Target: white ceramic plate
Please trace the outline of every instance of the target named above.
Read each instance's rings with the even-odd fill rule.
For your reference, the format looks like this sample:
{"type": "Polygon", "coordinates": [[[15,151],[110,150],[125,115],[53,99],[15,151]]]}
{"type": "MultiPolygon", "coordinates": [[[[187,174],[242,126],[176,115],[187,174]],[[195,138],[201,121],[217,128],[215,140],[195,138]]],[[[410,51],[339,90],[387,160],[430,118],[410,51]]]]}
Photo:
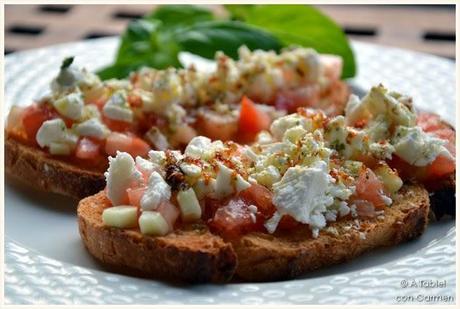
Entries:
{"type": "MultiPolygon", "coordinates": [[[[426,232],[420,239],[392,248],[378,250],[345,264],[314,272],[305,277],[289,281],[266,283],[235,283],[223,285],[208,285],[178,286],[152,280],[135,278],[113,273],[96,262],[85,250],[80,240],[76,219],[76,202],[56,195],[38,192],[7,179],[5,190],[5,299],[8,304],[213,304],[229,303],[250,304],[268,303],[318,304],[421,303],[434,303],[422,296],[447,296],[447,301],[437,299],[438,303],[454,303],[450,297],[455,297],[455,226],[452,220],[431,224],[426,232]],[[447,285],[441,288],[404,287],[405,282],[412,284],[413,280],[436,280],[447,285]]],[[[353,84],[362,90],[381,82],[393,89],[412,95],[417,106],[437,112],[450,123],[455,124],[455,65],[451,61],[424,54],[360,43],[353,43],[360,71],[353,84]]],[[[117,45],[117,38],[108,38],[60,45],[13,54],[6,57],[5,74],[6,99],[7,107],[13,104],[27,104],[47,92],[49,80],[57,73],[61,60],[67,56],[76,55],[76,64],[94,70],[112,61],[117,45]]]]}

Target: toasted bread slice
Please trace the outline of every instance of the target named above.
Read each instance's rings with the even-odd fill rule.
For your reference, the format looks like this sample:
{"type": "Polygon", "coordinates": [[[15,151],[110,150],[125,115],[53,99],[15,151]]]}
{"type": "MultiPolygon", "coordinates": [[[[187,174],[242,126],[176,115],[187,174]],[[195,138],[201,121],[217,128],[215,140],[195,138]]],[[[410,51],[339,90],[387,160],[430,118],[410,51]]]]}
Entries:
{"type": "Polygon", "coordinates": [[[205,225],[190,226],[176,231],[164,237],[151,237],[143,235],[136,229],[120,229],[105,227],[102,221],[102,213],[105,208],[110,207],[110,203],[103,192],[83,199],[79,204],[78,213],[80,234],[88,250],[98,259],[110,265],[122,268],[128,268],[143,274],[162,279],[192,282],[224,282],[229,280],[235,272],[236,264],[236,256],[230,244],[223,241],[221,237],[211,234],[205,225]]]}
{"type": "Polygon", "coordinates": [[[164,237],[154,237],[143,235],[136,229],[118,229],[104,226],[102,220],[102,211],[111,204],[102,192],[81,201],[78,208],[80,234],[89,252],[102,262],[119,268],[161,279],[191,282],[223,282],[235,277],[248,281],[271,281],[296,277],[315,269],[349,260],[373,248],[394,245],[414,238],[422,234],[426,227],[428,219],[429,203],[428,193],[422,186],[408,185],[403,188],[391,207],[386,209],[383,217],[358,221],[352,220],[341,221],[331,224],[329,228],[320,232],[319,238],[312,238],[307,226],[288,232],[278,232],[273,235],[262,233],[252,233],[244,236],[237,241],[227,242],[220,237],[209,232],[205,225],[183,227],[164,237]],[[360,227],[352,227],[358,223],[360,227]]]}
{"type": "Polygon", "coordinates": [[[103,172],[86,169],[70,163],[55,159],[45,152],[35,147],[25,145],[16,140],[11,137],[6,136],[5,143],[5,169],[7,174],[16,178],[38,189],[50,192],[61,194],[78,199],[97,193],[105,187],[105,179],[103,172]]]}

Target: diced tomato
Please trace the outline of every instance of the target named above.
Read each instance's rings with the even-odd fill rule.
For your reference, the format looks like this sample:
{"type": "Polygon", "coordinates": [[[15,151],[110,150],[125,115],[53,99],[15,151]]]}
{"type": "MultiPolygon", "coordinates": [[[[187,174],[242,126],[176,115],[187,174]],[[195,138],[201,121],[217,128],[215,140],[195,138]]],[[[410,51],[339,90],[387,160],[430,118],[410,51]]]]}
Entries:
{"type": "Polygon", "coordinates": [[[133,156],[140,156],[145,157],[150,150],[150,146],[146,142],[141,139],[137,137],[115,132],[112,132],[108,137],[106,141],[105,150],[107,154],[112,155],[116,155],[117,151],[127,152],[133,156]]]}
{"type": "Polygon", "coordinates": [[[131,188],[127,189],[127,192],[129,201],[129,205],[140,207],[140,201],[142,197],[145,192],[146,188],[144,185],[143,187],[135,188],[131,188]]]}
{"type": "Polygon", "coordinates": [[[77,158],[86,160],[89,159],[93,159],[97,157],[99,155],[100,151],[100,144],[95,142],[92,140],[88,138],[84,137],[84,138],[80,139],[77,146],[75,154],[77,158]]]}
{"type": "Polygon", "coordinates": [[[271,121],[270,116],[258,107],[255,103],[245,96],[244,95],[241,102],[241,106],[238,124],[238,133],[241,139],[245,142],[249,142],[253,141],[255,137],[260,131],[269,129],[271,121]]]}
{"type": "Polygon", "coordinates": [[[376,209],[385,209],[385,204],[384,200],[381,195],[384,194],[384,188],[383,184],[373,172],[372,170],[366,168],[359,176],[356,185],[356,190],[354,198],[357,200],[365,200],[373,204],[376,209]]]}
{"type": "Polygon", "coordinates": [[[292,216],[288,215],[284,215],[281,219],[277,227],[277,230],[291,230],[301,225],[301,223],[295,220],[292,216]]]}
{"type": "Polygon", "coordinates": [[[26,132],[28,139],[35,142],[36,136],[37,133],[43,123],[44,122],[53,118],[57,115],[50,110],[52,109],[47,108],[46,104],[39,105],[37,104],[32,104],[25,109],[22,119],[23,126],[26,132]]]}
{"type": "Polygon", "coordinates": [[[451,154],[455,156],[455,132],[447,123],[443,122],[439,116],[435,114],[425,112],[421,112],[417,117],[417,125],[421,127],[425,132],[431,133],[441,139],[448,141],[446,147],[451,153],[451,154]]]}
{"type": "MultiPolygon", "coordinates": [[[[426,132],[432,133],[439,138],[447,141],[448,142],[445,146],[452,155],[452,156],[456,156],[455,145],[455,132],[447,123],[443,122],[439,116],[435,114],[423,112],[417,116],[417,124],[426,132]]],[[[455,172],[455,160],[444,155],[440,155],[429,165],[424,168],[417,168],[424,171],[423,177],[430,181],[434,179],[438,179],[455,172]]],[[[420,170],[419,174],[422,174],[420,170]]]]}
{"type": "Polygon", "coordinates": [[[132,94],[128,96],[127,100],[130,106],[133,107],[141,107],[143,103],[141,97],[137,95],[132,95],[132,94]]]}
{"type": "Polygon", "coordinates": [[[315,107],[319,101],[320,97],[320,88],[316,85],[309,85],[303,87],[291,90],[286,90],[277,94],[275,101],[275,108],[279,110],[283,110],[287,111],[291,113],[295,112],[299,107],[315,107]]]}
{"type": "Polygon", "coordinates": [[[132,128],[132,124],[124,121],[116,120],[108,118],[103,115],[102,118],[103,121],[111,131],[121,132],[125,132],[130,130],[132,128]]]}
{"type": "Polygon", "coordinates": [[[214,216],[209,223],[211,229],[217,232],[225,238],[234,239],[246,233],[257,230],[262,230],[262,227],[260,223],[255,222],[254,217],[251,218],[251,213],[248,208],[248,204],[240,198],[237,197],[232,199],[224,206],[218,209],[217,210],[214,216]]]}
{"type": "Polygon", "coordinates": [[[228,114],[224,115],[210,110],[205,110],[207,111],[202,111],[198,114],[196,124],[195,122],[195,127],[200,135],[206,136],[214,140],[220,140],[224,141],[233,140],[236,135],[238,131],[238,120],[235,116],[228,114]]]}
{"type": "Polygon", "coordinates": [[[217,210],[221,207],[227,204],[229,202],[226,200],[220,200],[206,197],[203,201],[204,201],[202,209],[203,211],[203,219],[206,221],[213,218],[217,210]]]}
{"type": "Polygon", "coordinates": [[[172,231],[175,223],[177,220],[180,214],[179,210],[175,205],[168,201],[165,201],[160,204],[156,210],[156,211],[160,212],[168,224],[170,228],[170,231],[172,231]]]}
{"type": "Polygon", "coordinates": [[[455,161],[443,155],[439,155],[431,164],[427,166],[427,178],[441,178],[444,176],[454,173],[456,168],[455,163],[455,161]]]}
{"type": "Polygon", "coordinates": [[[441,121],[440,116],[432,113],[424,112],[422,112],[417,115],[417,125],[421,127],[425,132],[430,132],[435,130],[440,129],[440,125],[441,121]]]}
{"type": "Polygon", "coordinates": [[[320,62],[322,65],[324,69],[324,73],[327,78],[332,81],[339,80],[341,76],[342,72],[342,70],[343,62],[341,57],[334,55],[327,54],[324,54],[320,55],[320,62]]]}
{"type": "Polygon", "coordinates": [[[366,200],[354,200],[352,204],[356,206],[356,210],[359,217],[368,218],[372,218],[376,216],[376,211],[373,203],[370,202],[366,200]]]}
{"type": "Polygon", "coordinates": [[[253,205],[257,206],[258,210],[262,216],[266,219],[272,217],[276,209],[272,202],[272,198],[273,194],[270,190],[263,186],[258,184],[254,184],[247,189],[240,192],[239,195],[248,205],[253,205]]]}

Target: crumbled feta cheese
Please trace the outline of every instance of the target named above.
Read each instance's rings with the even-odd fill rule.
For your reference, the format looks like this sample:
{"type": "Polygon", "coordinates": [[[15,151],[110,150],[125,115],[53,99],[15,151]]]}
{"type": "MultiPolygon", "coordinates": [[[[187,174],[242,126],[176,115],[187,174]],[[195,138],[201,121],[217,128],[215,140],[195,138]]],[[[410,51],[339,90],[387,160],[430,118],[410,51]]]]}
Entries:
{"type": "Polygon", "coordinates": [[[234,171],[223,164],[219,162],[217,162],[218,170],[216,180],[216,184],[215,193],[218,198],[222,198],[229,195],[233,192],[233,188],[232,181],[234,171]]]}
{"type": "Polygon", "coordinates": [[[197,136],[192,139],[187,146],[184,152],[184,154],[194,158],[198,158],[199,159],[205,156],[205,153],[210,149],[211,145],[211,141],[209,138],[202,136],[197,136]]]}
{"type": "Polygon", "coordinates": [[[283,138],[283,140],[286,140],[294,144],[295,144],[300,140],[301,140],[304,135],[308,133],[308,131],[303,128],[303,127],[299,125],[290,128],[285,131],[283,138]]]}
{"type": "Polygon", "coordinates": [[[67,129],[65,124],[63,120],[59,118],[56,119],[48,120],[43,123],[37,133],[36,138],[37,142],[40,147],[50,147],[50,152],[53,154],[69,154],[76,145],[78,137],[72,133],[67,129]],[[54,146],[52,151],[51,146],[54,146]],[[55,150],[55,148],[60,150],[55,150]]]}
{"type": "Polygon", "coordinates": [[[156,127],[152,127],[146,132],[145,137],[155,148],[156,149],[164,151],[171,147],[170,146],[168,140],[164,134],[156,127]]]}
{"type": "Polygon", "coordinates": [[[141,181],[142,177],[141,173],[136,169],[134,160],[128,153],[122,152],[117,152],[116,157],[109,157],[109,167],[105,175],[106,180],[107,184],[107,196],[112,203],[113,206],[117,206],[122,204],[126,202],[126,190],[132,185],[133,181],[141,181]]]}
{"type": "Polygon", "coordinates": [[[236,180],[235,184],[236,192],[238,193],[242,191],[251,187],[251,184],[242,177],[241,175],[237,174],[236,176],[236,180]]]}
{"type": "Polygon", "coordinates": [[[53,102],[53,105],[60,114],[73,120],[80,119],[83,113],[83,109],[84,105],[83,98],[81,93],[71,93],[53,102]]]}
{"type": "Polygon", "coordinates": [[[353,124],[359,120],[371,120],[375,118],[379,115],[384,115],[387,122],[394,125],[413,126],[416,124],[416,116],[410,104],[409,106],[407,99],[395,93],[389,91],[381,85],[374,87],[372,87],[368,94],[360,102],[355,95],[351,97],[348,103],[345,112],[348,125],[349,124],[353,124]]]}
{"type": "Polygon", "coordinates": [[[332,197],[327,194],[330,181],[326,168],[326,163],[320,161],[314,167],[306,167],[296,166],[289,168],[280,181],[273,185],[273,202],[277,209],[277,212],[283,215],[287,214],[293,217],[296,221],[307,224],[310,224],[312,228],[323,228],[326,223],[322,213],[326,211],[328,206],[332,205],[334,201],[332,197]]]}
{"type": "Polygon", "coordinates": [[[272,165],[269,165],[269,166],[265,168],[261,171],[253,175],[254,179],[256,179],[257,183],[258,183],[265,186],[269,188],[271,188],[274,183],[279,181],[282,178],[278,169],[272,165]]]}
{"type": "Polygon", "coordinates": [[[137,156],[135,160],[137,169],[143,174],[146,175],[150,175],[157,167],[154,163],[139,156],[137,156]]]}
{"type": "Polygon", "coordinates": [[[392,155],[395,151],[395,147],[388,142],[386,140],[385,142],[381,142],[373,143],[369,145],[369,150],[372,155],[379,159],[384,160],[390,160],[392,157],[392,155]]]}
{"type": "Polygon", "coordinates": [[[166,156],[164,151],[150,150],[148,153],[149,158],[152,163],[158,166],[163,166],[166,160],[166,156]]]}
{"type": "Polygon", "coordinates": [[[134,117],[133,112],[128,106],[125,92],[121,91],[116,91],[107,101],[103,108],[103,112],[105,116],[111,119],[118,120],[126,122],[132,122],[134,117]]]}
{"type": "Polygon", "coordinates": [[[185,162],[180,164],[180,168],[183,173],[188,176],[193,177],[198,177],[201,175],[202,169],[198,166],[194,164],[186,163],[185,162]]]}
{"type": "Polygon", "coordinates": [[[446,141],[442,140],[424,132],[420,127],[409,127],[399,126],[396,131],[393,141],[395,152],[398,156],[410,164],[417,166],[425,166],[433,162],[440,154],[451,158],[451,155],[445,147],[446,141]]]}
{"type": "Polygon", "coordinates": [[[273,141],[272,137],[270,133],[266,131],[262,131],[260,132],[259,132],[256,138],[256,143],[260,145],[268,144],[273,142],[273,141]]]}
{"type": "Polygon", "coordinates": [[[384,194],[381,194],[381,197],[386,206],[390,206],[393,202],[392,199],[384,194]]]}
{"type": "Polygon", "coordinates": [[[110,132],[110,131],[99,119],[95,118],[90,119],[76,125],[75,126],[75,132],[80,136],[85,136],[94,137],[99,139],[103,139],[107,137],[110,132]]]}
{"type": "Polygon", "coordinates": [[[150,176],[148,180],[148,184],[147,188],[140,201],[140,205],[142,210],[153,210],[157,209],[161,202],[168,201],[171,197],[171,188],[166,182],[163,178],[158,172],[154,171],[150,176]]]}
{"type": "Polygon", "coordinates": [[[285,133],[288,129],[298,126],[309,132],[312,130],[312,121],[296,113],[295,114],[291,114],[280,118],[275,120],[271,125],[270,130],[273,136],[278,140],[282,140],[285,133]]]}
{"type": "Polygon", "coordinates": [[[200,199],[207,195],[211,195],[212,193],[216,191],[216,180],[212,178],[208,178],[210,179],[198,179],[196,183],[194,184],[193,188],[198,198],[200,199]]]}

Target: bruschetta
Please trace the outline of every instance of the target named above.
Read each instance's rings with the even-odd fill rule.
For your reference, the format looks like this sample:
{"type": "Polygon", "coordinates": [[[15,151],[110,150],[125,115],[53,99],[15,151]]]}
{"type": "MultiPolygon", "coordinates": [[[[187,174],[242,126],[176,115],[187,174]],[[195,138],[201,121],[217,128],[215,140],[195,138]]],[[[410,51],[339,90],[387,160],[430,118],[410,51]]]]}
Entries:
{"type": "Polygon", "coordinates": [[[239,52],[241,60],[235,61],[221,53],[216,54],[216,69],[210,72],[200,72],[194,68],[157,70],[146,67],[132,73],[128,79],[101,81],[96,75],[72,65],[72,58],[65,59],[56,78],[51,81],[51,93],[27,107],[13,106],[9,113],[6,129],[6,172],[39,188],[79,198],[98,192],[103,186],[103,172],[108,166],[107,156],[115,154],[120,151],[145,158],[150,150],[183,149],[192,138],[199,135],[225,141],[230,140],[246,143],[253,141],[259,131],[268,129],[274,119],[301,106],[322,108],[330,114],[342,114],[349,93],[346,84],[340,80],[342,63],[339,57],[317,54],[314,50],[302,48],[286,50],[279,54],[262,51],[251,52],[243,46],[239,52]],[[79,185],[80,178],[86,180],[79,185]]]}
{"type": "Polygon", "coordinates": [[[319,110],[301,108],[295,113],[281,117],[272,122],[269,130],[260,132],[252,145],[243,145],[230,141],[214,141],[202,136],[194,137],[183,151],[150,151],[148,160],[121,152],[109,159],[109,168],[105,174],[107,186],[104,191],[81,201],[78,210],[80,233],[89,252],[104,263],[138,271],[155,277],[188,281],[224,281],[236,276],[245,280],[265,281],[296,277],[317,268],[349,259],[375,247],[395,244],[419,236],[425,228],[429,209],[429,196],[423,185],[451,178],[456,169],[452,141],[436,128],[430,131],[425,120],[418,119],[410,98],[377,85],[362,100],[352,95],[345,109],[345,115],[329,116],[319,110]]]}

